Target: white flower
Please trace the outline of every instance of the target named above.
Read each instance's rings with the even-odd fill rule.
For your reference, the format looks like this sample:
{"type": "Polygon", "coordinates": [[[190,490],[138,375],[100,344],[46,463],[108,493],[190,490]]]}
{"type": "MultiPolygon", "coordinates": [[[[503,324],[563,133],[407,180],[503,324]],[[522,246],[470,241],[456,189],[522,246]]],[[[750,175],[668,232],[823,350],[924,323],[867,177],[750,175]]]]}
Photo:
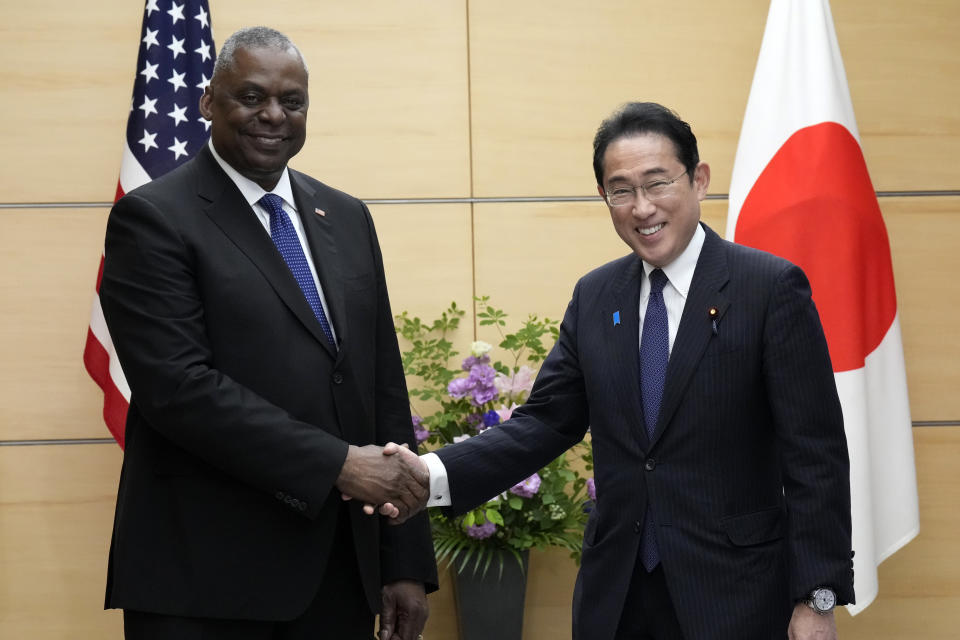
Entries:
{"type": "Polygon", "coordinates": [[[492,345],[483,341],[476,341],[471,344],[471,353],[474,357],[479,358],[488,353],[492,349],[492,345]]]}

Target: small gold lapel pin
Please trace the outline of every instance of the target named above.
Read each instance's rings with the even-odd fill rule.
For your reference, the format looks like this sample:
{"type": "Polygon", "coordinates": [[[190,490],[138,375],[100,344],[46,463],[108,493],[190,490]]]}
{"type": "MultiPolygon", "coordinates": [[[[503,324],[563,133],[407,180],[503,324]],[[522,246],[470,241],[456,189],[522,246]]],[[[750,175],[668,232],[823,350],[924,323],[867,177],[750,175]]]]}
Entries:
{"type": "Polygon", "coordinates": [[[716,307],[710,307],[708,310],[708,315],[711,320],[712,328],[712,332],[714,335],[718,335],[718,324],[719,312],[716,307]]]}

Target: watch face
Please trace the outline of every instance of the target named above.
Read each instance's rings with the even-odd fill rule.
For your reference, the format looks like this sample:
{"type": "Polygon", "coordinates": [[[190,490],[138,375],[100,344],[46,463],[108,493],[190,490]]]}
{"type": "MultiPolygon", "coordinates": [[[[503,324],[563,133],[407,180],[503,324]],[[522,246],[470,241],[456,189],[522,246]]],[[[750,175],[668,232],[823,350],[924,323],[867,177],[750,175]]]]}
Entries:
{"type": "Polygon", "coordinates": [[[816,609],[823,612],[827,612],[834,608],[836,601],[835,593],[829,589],[821,588],[814,591],[812,599],[816,609]]]}

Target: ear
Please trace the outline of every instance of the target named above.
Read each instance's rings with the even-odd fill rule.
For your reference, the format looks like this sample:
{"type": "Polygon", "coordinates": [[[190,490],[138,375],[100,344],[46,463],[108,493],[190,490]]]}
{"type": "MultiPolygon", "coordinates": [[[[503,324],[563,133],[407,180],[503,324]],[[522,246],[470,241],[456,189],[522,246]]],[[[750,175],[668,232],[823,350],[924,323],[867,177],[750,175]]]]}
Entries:
{"type": "Polygon", "coordinates": [[[199,110],[204,119],[212,122],[212,107],[213,97],[210,85],[208,84],[205,88],[199,102],[199,110]]]}
{"type": "Polygon", "coordinates": [[[598,194],[599,194],[601,198],[604,202],[606,205],[606,193],[602,185],[598,184],[597,187],[598,194]]]}
{"type": "Polygon", "coordinates": [[[701,201],[705,199],[710,181],[710,168],[708,164],[704,162],[700,162],[695,169],[694,176],[694,186],[699,200],[701,201]]]}

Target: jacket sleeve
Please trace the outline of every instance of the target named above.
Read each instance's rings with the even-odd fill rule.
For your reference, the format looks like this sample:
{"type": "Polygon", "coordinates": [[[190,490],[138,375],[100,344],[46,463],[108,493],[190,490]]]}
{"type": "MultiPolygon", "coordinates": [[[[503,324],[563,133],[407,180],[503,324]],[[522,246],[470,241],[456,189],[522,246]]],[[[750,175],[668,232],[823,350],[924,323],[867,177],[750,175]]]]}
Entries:
{"type": "Polygon", "coordinates": [[[770,299],[764,333],[763,374],[779,440],[785,500],[788,512],[791,596],[798,601],[819,585],[835,589],[840,604],[854,602],[851,539],[851,512],[848,453],[841,409],[826,341],[807,279],[800,269],[791,265],[780,273],[770,299]]]}

